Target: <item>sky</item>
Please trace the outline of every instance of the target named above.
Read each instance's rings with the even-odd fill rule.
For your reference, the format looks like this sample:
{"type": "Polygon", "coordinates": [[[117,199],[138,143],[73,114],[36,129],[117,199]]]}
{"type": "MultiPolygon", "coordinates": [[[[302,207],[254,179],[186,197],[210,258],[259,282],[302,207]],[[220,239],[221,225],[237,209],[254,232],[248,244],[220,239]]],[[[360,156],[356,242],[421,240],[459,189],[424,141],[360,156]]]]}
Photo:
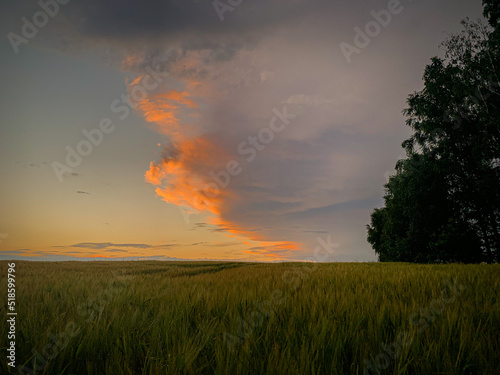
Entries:
{"type": "Polygon", "coordinates": [[[327,261],[374,261],[378,258],[365,239],[372,209],[382,206],[383,186],[399,158],[405,157],[400,143],[411,134],[402,114],[408,95],[421,89],[423,70],[433,56],[444,56],[439,46],[449,33],[459,32],[462,18],[482,18],[481,0],[328,1],[324,0],[166,0],[160,1],[45,0],[1,3],[0,77],[2,84],[0,95],[0,259],[55,260],[120,260],[124,259],[278,261],[318,260],[318,248],[326,242],[331,249],[327,261]]]}

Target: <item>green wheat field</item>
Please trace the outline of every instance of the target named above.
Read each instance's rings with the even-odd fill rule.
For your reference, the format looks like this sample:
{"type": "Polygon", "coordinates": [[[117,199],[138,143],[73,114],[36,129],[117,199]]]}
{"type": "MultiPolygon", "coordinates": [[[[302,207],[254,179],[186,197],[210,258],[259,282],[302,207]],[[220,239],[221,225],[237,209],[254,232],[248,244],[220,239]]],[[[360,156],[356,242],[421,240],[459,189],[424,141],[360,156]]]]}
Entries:
{"type": "Polygon", "coordinates": [[[332,264],[286,263],[162,262],[36,262],[16,261],[16,368],[8,367],[7,282],[8,262],[1,261],[2,359],[0,363],[0,373],[33,374],[365,374],[500,374],[500,265],[418,265],[395,263],[342,263],[332,264]]]}

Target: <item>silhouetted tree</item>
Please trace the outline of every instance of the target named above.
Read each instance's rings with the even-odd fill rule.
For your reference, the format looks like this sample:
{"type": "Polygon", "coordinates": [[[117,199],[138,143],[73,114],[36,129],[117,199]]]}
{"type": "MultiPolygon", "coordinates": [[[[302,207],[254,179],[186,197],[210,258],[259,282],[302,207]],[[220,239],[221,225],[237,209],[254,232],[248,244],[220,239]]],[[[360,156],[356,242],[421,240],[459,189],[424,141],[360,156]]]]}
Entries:
{"type": "Polygon", "coordinates": [[[449,37],[442,45],[446,51],[444,59],[435,57],[425,69],[423,89],[409,96],[408,107],[404,112],[407,117],[407,123],[414,131],[412,136],[403,143],[408,158],[398,161],[395,174],[386,185],[385,206],[373,212],[368,230],[368,240],[372,245],[382,261],[441,262],[455,261],[466,262],[498,262],[500,242],[500,120],[500,60],[498,31],[499,17],[499,0],[489,0],[485,3],[485,14],[489,19],[493,32],[480,22],[463,21],[464,30],[460,33],[449,37]]]}
{"type": "Polygon", "coordinates": [[[416,154],[406,159],[400,160],[396,167],[396,174],[390,178],[386,186],[385,207],[375,210],[372,215],[371,226],[368,226],[368,240],[372,245],[379,256],[380,261],[402,261],[423,263],[438,262],[481,262],[481,253],[480,244],[476,235],[468,225],[456,215],[452,202],[448,198],[448,184],[442,177],[444,167],[441,162],[426,155],[416,154]]]}

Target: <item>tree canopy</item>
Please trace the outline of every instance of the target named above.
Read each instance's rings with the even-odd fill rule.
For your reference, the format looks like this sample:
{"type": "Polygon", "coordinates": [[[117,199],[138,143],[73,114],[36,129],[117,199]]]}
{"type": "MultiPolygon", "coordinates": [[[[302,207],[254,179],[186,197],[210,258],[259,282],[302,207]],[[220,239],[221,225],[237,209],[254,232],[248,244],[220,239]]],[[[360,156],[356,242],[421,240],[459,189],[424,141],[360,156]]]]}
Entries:
{"type": "Polygon", "coordinates": [[[371,216],[371,223],[368,227],[368,240],[382,261],[437,262],[499,262],[500,232],[500,72],[500,0],[484,0],[484,14],[489,20],[489,27],[480,21],[463,20],[463,32],[448,37],[442,44],[445,53],[444,58],[434,57],[426,68],[423,76],[424,88],[410,95],[407,100],[408,108],[403,111],[413,132],[412,136],[402,143],[407,157],[397,162],[395,175],[391,176],[385,187],[385,206],[374,211],[371,216]]]}

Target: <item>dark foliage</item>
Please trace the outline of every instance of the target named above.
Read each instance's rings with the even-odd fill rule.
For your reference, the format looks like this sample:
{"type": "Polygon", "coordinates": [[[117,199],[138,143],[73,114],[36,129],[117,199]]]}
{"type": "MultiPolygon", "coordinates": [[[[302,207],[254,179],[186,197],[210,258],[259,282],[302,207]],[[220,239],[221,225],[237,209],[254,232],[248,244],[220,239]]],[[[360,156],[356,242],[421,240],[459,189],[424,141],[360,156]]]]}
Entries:
{"type": "Polygon", "coordinates": [[[425,69],[423,90],[408,96],[408,107],[404,112],[407,118],[407,125],[413,129],[413,135],[403,143],[407,157],[397,163],[396,172],[385,186],[385,207],[373,211],[368,229],[368,240],[382,261],[437,262],[499,262],[500,228],[500,60],[499,46],[500,0],[486,0],[484,14],[488,17],[492,30],[480,22],[463,21],[463,31],[456,35],[451,35],[442,45],[446,53],[443,59],[434,57],[425,69]]]}

